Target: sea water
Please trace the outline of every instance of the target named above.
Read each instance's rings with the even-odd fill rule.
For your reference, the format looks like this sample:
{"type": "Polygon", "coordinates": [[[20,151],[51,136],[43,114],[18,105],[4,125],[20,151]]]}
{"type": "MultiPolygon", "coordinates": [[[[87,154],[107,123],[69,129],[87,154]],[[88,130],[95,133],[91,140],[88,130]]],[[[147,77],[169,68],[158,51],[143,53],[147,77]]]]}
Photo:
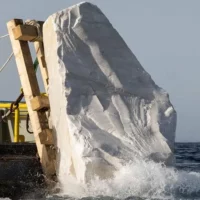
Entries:
{"type": "Polygon", "coordinates": [[[191,200],[200,199],[200,143],[177,143],[175,151],[176,161],[176,167],[167,167],[161,163],[154,163],[153,161],[149,161],[139,160],[134,163],[130,163],[123,167],[120,171],[116,173],[116,176],[112,179],[102,181],[96,178],[89,184],[85,186],[79,186],[73,181],[67,185],[65,189],[70,192],[65,194],[60,194],[53,196],[48,196],[47,199],[52,200],[71,199],[75,200],[76,199],[97,199],[95,200],[122,199],[132,200],[162,199],[177,200],[186,199],[191,200]]]}

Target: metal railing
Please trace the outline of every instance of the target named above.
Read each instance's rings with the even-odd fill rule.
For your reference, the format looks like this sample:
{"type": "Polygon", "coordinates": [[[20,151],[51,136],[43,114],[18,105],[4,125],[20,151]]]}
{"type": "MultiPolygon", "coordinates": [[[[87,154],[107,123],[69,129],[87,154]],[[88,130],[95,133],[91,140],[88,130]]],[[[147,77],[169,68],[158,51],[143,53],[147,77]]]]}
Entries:
{"type": "MultiPolygon", "coordinates": [[[[27,113],[27,107],[25,103],[19,103],[19,106],[15,109],[14,110],[12,114],[13,114],[14,119],[14,123],[13,127],[14,131],[13,130],[14,136],[14,141],[12,142],[24,142],[25,140],[25,139],[24,135],[20,135],[19,130],[20,132],[20,126],[19,128],[20,122],[20,117],[24,116],[20,114],[23,112],[22,111],[26,113],[27,113]]],[[[0,109],[10,109],[12,102],[0,102],[0,109]]]]}

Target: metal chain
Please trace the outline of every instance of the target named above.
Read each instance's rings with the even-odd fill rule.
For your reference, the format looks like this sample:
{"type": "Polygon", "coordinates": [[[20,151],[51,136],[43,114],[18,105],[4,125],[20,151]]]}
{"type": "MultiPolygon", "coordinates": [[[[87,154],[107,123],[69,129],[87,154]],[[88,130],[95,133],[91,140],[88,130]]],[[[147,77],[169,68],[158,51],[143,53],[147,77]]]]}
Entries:
{"type": "Polygon", "coordinates": [[[10,109],[2,116],[1,115],[0,122],[0,123],[5,122],[5,119],[11,114],[10,109]]]}
{"type": "Polygon", "coordinates": [[[18,97],[15,102],[11,103],[10,109],[1,117],[0,122],[0,123],[4,121],[5,121],[5,119],[11,115],[19,106],[20,101],[22,100],[24,96],[23,92],[22,91],[21,93],[18,97]]]}
{"type": "Polygon", "coordinates": [[[33,131],[30,131],[29,128],[29,124],[30,118],[29,114],[27,114],[26,121],[26,129],[29,134],[33,134],[33,131]]]}
{"type": "Polygon", "coordinates": [[[10,111],[13,112],[19,107],[19,103],[20,103],[24,96],[23,90],[20,95],[18,97],[15,102],[12,103],[10,107],[10,111]]]}

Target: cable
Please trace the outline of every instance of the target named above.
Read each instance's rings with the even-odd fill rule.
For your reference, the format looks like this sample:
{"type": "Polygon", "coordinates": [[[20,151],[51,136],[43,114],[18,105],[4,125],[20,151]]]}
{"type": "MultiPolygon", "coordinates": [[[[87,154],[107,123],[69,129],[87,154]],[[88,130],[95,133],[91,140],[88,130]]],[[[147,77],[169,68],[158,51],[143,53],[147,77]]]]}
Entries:
{"type": "Polygon", "coordinates": [[[11,59],[13,55],[13,52],[12,52],[6,61],[0,69],[0,72],[3,70],[11,59]]]}
{"type": "Polygon", "coordinates": [[[8,36],[9,36],[9,34],[5,34],[7,35],[0,36],[0,39],[2,39],[8,36]]]}
{"type": "Polygon", "coordinates": [[[26,121],[26,129],[29,134],[33,134],[33,132],[29,130],[29,123],[30,119],[29,114],[27,114],[26,121]]]}

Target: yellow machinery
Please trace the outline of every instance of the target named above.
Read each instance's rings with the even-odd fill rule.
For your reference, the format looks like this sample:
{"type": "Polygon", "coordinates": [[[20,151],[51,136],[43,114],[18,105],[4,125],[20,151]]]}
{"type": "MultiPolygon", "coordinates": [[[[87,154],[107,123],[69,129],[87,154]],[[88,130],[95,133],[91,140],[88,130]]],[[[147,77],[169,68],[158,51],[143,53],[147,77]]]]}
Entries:
{"type": "MultiPolygon", "coordinates": [[[[25,103],[19,103],[19,105],[0,125],[0,142],[34,142],[34,137],[32,133],[29,129],[29,125],[31,127],[29,120],[28,114],[27,107],[25,103]]],[[[0,102],[0,114],[3,115],[10,109],[12,102],[0,102]]]]}

